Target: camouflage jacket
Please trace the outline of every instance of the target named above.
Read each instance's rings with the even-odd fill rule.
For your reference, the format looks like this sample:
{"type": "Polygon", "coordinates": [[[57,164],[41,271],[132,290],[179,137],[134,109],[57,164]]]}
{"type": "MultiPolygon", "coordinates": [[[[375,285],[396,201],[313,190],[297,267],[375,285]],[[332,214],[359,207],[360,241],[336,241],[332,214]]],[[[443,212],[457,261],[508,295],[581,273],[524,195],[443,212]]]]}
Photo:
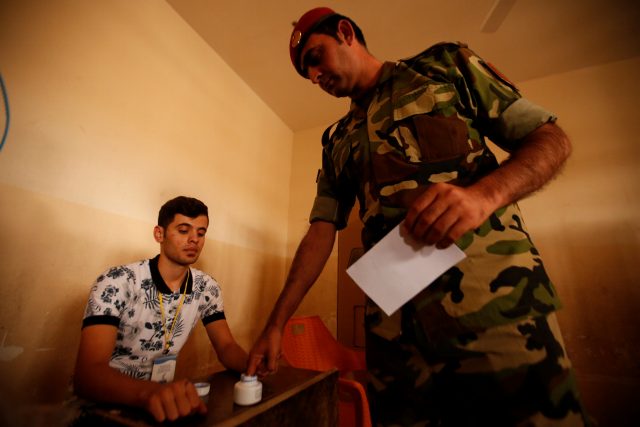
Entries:
{"type": "MultiPolygon", "coordinates": [[[[464,45],[453,43],[440,43],[409,59],[385,63],[378,83],[365,100],[353,101],[349,112],[323,135],[323,164],[318,176],[317,193],[310,219],[333,222],[339,229],[344,228],[357,196],[364,225],[362,238],[365,248],[369,248],[401,221],[412,202],[430,183],[445,182],[466,186],[498,167],[496,158],[486,145],[485,136],[507,151],[514,150],[525,135],[546,122],[556,120],[552,114],[522,98],[515,87],[464,45]]],[[[516,204],[497,210],[481,227],[467,233],[456,243],[468,256],[410,302],[425,320],[426,332],[434,337],[482,330],[489,326],[509,323],[527,316],[543,314],[557,309],[560,303],[522,220],[516,204]]]]}

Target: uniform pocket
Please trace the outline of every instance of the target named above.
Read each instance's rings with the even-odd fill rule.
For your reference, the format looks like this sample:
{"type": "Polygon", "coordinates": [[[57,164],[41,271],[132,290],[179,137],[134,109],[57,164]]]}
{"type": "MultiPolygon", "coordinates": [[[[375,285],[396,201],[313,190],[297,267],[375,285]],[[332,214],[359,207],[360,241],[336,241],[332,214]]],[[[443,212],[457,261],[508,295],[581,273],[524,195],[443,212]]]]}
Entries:
{"type": "Polygon", "coordinates": [[[421,114],[412,116],[412,122],[414,127],[416,140],[422,155],[422,160],[427,162],[451,160],[465,155],[474,149],[470,141],[466,124],[456,116],[447,117],[440,115],[421,114]]]}

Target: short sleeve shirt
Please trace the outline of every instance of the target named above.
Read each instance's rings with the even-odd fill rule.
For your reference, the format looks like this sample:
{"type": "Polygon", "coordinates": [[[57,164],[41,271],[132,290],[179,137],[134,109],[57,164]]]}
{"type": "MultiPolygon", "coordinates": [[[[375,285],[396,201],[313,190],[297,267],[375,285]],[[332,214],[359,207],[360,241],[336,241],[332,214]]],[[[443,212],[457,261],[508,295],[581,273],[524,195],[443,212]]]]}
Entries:
{"type": "MultiPolygon", "coordinates": [[[[432,183],[444,182],[465,187],[499,167],[498,162],[486,143],[486,137],[507,151],[516,149],[522,138],[543,124],[555,120],[554,115],[522,98],[516,87],[464,45],[443,42],[412,58],[384,64],[377,86],[363,98],[352,102],[349,112],[325,132],[323,139],[323,162],[317,183],[317,194],[310,217],[311,222],[320,220],[334,223],[338,229],[345,227],[351,209],[357,198],[363,225],[362,244],[368,249],[402,221],[413,201],[432,183]]],[[[513,204],[499,209],[480,227],[464,235],[457,244],[468,256],[410,302],[425,320],[425,333],[444,337],[467,332],[478,332],[487,327],[512,322],[527,316],[545,314],[558,308],[560,303],[527,231],[517,205],[513,204]]]]}
{"type": "Polygon", "coordinates": [[[91,289],[83,321],[83,327],[99,324],[113,325],[118,328],[116,342],[109,365],[123,373],[138,379],[150,379],[154,359],[163,354],[165,343],[165,328],[163,326],[160,302],[158,295],[162,292],[162,305],[165,315],[166,330],[169,331],[175,319],[175,326],[169,338],[169,354],[178,354],[196,323],[199,319],[205,324],[224,318],[222,294],[219,285],[213,278],[192,267],[178,292],[172,292],[161,277],[157,265],[157,258],[111,268],[99,276],[91,289]],[[174,318],[184,294],[184,299],[177,318],[174,318]]]}

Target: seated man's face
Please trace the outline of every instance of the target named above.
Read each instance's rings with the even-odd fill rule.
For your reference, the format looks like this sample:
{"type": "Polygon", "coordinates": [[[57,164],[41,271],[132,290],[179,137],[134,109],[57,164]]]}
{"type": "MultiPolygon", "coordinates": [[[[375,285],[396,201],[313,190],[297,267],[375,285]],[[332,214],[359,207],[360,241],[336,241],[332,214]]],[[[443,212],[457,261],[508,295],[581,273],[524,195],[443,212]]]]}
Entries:
{"type": "Polygon", "coordinates": [[[203,215],[193,218],[180,214],[175,214],[173,221],[164,229],[160,227],[160,238],[156,237],[161,246],[161,253],[173,262],[182,265],[189,265],[196,262],[205,243],[205,237],[209,222],[207,216],[203,215]]]}

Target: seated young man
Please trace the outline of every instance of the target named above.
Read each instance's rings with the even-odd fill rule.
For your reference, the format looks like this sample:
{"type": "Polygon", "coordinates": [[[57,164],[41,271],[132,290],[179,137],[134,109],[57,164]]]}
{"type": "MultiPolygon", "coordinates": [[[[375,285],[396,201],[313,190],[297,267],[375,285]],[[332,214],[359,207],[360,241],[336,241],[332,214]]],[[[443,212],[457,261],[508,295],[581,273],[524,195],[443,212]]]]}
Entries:
{"type": "Polygon", "coordinates": [[[173,381],[176,357],[198,320],[202,321],[218,357],[226,368],[241,372],[246,370],[247,354],[235,341],[226,322],[220,286],[211,276],[189,266],[197,261],[204,244],[209,221],[207,206],[197,199],[180,196],[165,203],[159,211],[158,225],[154,227],[154,238],[160,245],[160,254],[154,258],[112,268],[99,276],[91,290],[84,317],[74,377],[75,391],[79,396],[98,401],[131,405],[146,409],[157,421],[172,420],[195,413],[206,413],[206,406],[199,398],[193,384],[187,380],[173,381]]]}

